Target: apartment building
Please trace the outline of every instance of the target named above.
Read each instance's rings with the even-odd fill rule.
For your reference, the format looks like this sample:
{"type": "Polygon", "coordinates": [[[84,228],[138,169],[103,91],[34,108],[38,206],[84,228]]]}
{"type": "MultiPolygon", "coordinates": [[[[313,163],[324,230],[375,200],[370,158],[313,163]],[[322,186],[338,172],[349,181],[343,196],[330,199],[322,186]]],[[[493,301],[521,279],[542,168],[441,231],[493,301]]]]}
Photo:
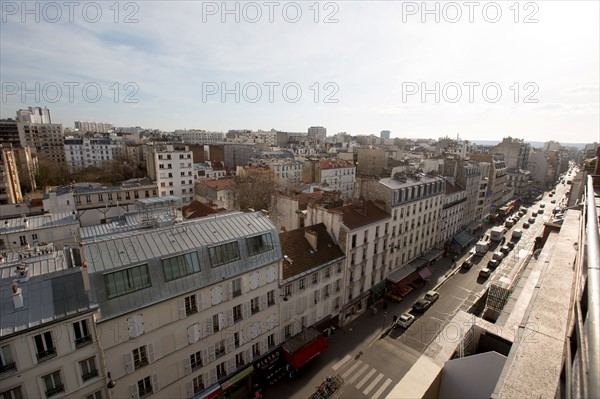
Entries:
{"type": "Polygon", "coordinates": [[[388,252],[390,214],[371,201],[363,201],[357,200],[353,203],[337,208],[329,209],[316,205],[308,206],[307,225],[309,226],[320,223],[324,223],[346,255],[345,270],[343,285],[343,299],[340,311],[339,324],[344,325],[366,311],[369,302],[379,298],[384,289],[386,274],[390,267],[388,252]]]}
{"type": "Polygon", "coordinates": [[[55,213],[47,213],[42,215],[15,217],[17,218],[4,219],[0,224],[0,249],[9,250],[29,251],[34,252],[38,251],[38,247],[43,247],[50,243],[54,243],[58,247],[65,245],[76,246],[79,240],[79,223],[76,216],[71,212],[57,212],[55,213]]]}
{"type": "Polygon", "coordinates": [[[202,130],[176,130],[173,134],[181,138],[182,142],[185,144],[215,144],[223,142],[225,139],[225,134],[221,132],[210,132],[202,130]]]}
{"type": "Polygon", "coordinates": [[[76,212],[81,227],[108,223],[123,216],[134,209],[134,204],[139,199],[158,197],[158,189],[156,184],[146,178],[128,180],[117,186],[104,186],[98,183],[78,183],[46,191],[43,198],[44,209],[48,212],[76,212]]]}
{"type": "Polygon", "coordinates": [[[445,193],[445,179],[433,174],[411,173],[397,173],[394,177],[377,180],[363,179],[359,182],[360,193],[363,197],[384,203],[386,211],[393,215],[390,224],[391,267],[395,269],[399,268],[434,248],[439,232],[439,221],[442,215],[443,201],[445,193]]]}
{"type": "Polygon", "coordinates": [[[324,206],[335,208],[342,206],[344,201],[340,199],[340,193],[335,191],[324,191],[318,189],[311,193],[299,192],[277,192],[272,194],[271,207],[271,219],[280,231],[286,231],[295,230],[305,226],[305,220],[307,216],[307,207],[309,203],[315,204],[318,203],[324,206]]]}
{"type": "Polygon", "coordinates": [[[51,119],[50,110],[46,107],[43,108],[39,107],[28,107],[28,109],[21,109],[16,112],[17,121],[29,123],[40,124],[51,124],[51,119]]]}
{"type": "Polygon", "coordinates": [[[49,161],[59,163],[66,163],[64,144],[63,124],[40,123],[18,122],[17,124],[22,146],[28,145],[33,153],[39,156],[43,156],[49,161]]]}
{"type": "Polygon", "coordinates": [[[74,128],[82,132],[104,133],[108,133],[114,130],[114,126],[110,123],[100,122],[78,121],[74,121],[74,128]]]}
{"type": "Polygon", "coordinates": [[[227,210],[237,210],[237,196],[235,190],[235,180],[230,178],[231,179],[225,179],[201,180],[196,183],[195,188],[195,200],[205,203],[215,204],[219,208],[223,208],[227,210]]]}
{"type": "Polygon", "coordinates": [[[181,198],[184,205],[189,203],[194,200],[194,179],[192,153],[187,146],[182,150],[176,150],[172,145],[168,145],[163,148],[154,148],[151,155],[147,159],[147,169],[150,176],[157,183],[160,197],[165,196],[177,196],[181,198]]]}
{"type": "Polygon", "coordinates": [[[324,223],[280,233],[281,250],[284,257],[281,263],[280,279],[280,285],[283,289],[284,301],[281,305],[281,336],[286,340],[321,322],[334,319],[338,316],[343,300],[342,295],[343,289],[343,273],[346,256],[328,232],[324,223]]]}
{"type": "Polygon", "coordinates": [[[488,189],[491,190],[491,202],[490,206],[495,209],[498,208],[504,204],[507,190],[508,174],[508,170],[504,160],[504,156],[499,154],[495,155],[479,154],[471,156],[471,160],[490,163],[491,166],[489,172],[489,184],[488,189]]]}
{"type": "Polygon", "coordinates": [[[14,151],[11,144],[0,144],[0,205],[15,204],[22,202],[22,194],[17,164],[14,151]]]}
{"type": "Polygon", "coordinates": [[[445,194],[443,198],[443,203],[441,217],[439,220],[439,232],[436,244],[444,245],[450,241],[454,235],[458,234],[466,225],[465,214],[467,195],[466,190],[455,184],[455,179],[446,177],[445,188],[445,194]]]}
{"type": "Polygon", "coordinates": [[[455,176],[457,185],[464,189],[466,193],[466,202],[464,208],[464,221],[467,225],[469,231],[474,232],[481,226],[481,219],[477,219],[476,214],[476,209],[478,198],[481,179],[481,165],[475,162],[462,160],[458,162],[457,172],[455,176]]]}
{"type": "Polygon", "coordinates": [[[161,228],[108,235],[84,241],[83,254],[92,301],[99,305],[100,313],[97,322],[99,345],[105,356],[106,368],[115,384],[111,392],[112,397],[142,398],[151,395],[158,398],[191,397],[209,394],[237,397],[248,395],[252,390],[253,364],[279,345],[279,308],[280,294],[278,276],[279,263],[282,258],[278,235],[272,223],[261,212],[218,215],[171,224],[161,228]]]}
{"type": "Polygon", "coordinates": [[[64,139],[65,158],[71,172],[79,170],[89,166],[102,167],[104,163],[114,159],[114,153],[117,145],[108,139],[92,138],[80,138],[70,137],[64,139]]]}
{"type": "Polygon", "coordinates": [[[475,211],[475,220],[484,223],[489,220],[491,207],[492,190],[490,188],[490,182],[489,175],[492,167],[491,163],[485,162],[477,162],[481,169],[481,179],[479,183],[479,187],[475,211]]]}
{"type": "Polygon", "coordinates": [[[524,142],[524,140],[510,137],[506,137],[497,145],[491,148],[490,153],[495,154],[503,154],[505,163],[507,168],[527,169],[531,148],[530,144],[524,142]]]}
{"type": "Polygon", "coordinates": [[[42,252],[25,253],[21,252],[4,253],[0,258],[0,288],[3,299],[0,303],[2,318],[0,325],[0,398],[29,398],[72,397],[90,399],[106,398],[106,375],[103,370],[101,353],[98,348],[98,337],[95,331],[93,321],[98,314],[98,307],[89,300],[84,286],[79,255],[79,248],[56,251],[47,248],[42,252]]]}
{"type": "Polygon", "coordinates": [[[362,175],[373,176],[382,176],[387,168],[388,167],[387,154],[385,150],[378,148],[355,148],[357,159],[357,172],[362,175]]]}
{"type": "Polygon", "coordinates": [[[342,199],[346,200],[353,197],[356,174],[356,166],[351,162],[346,160],[332,159],[320,159],[318,166],[318,178],[316,182],[327,189],[340,192],[342,199]]]}

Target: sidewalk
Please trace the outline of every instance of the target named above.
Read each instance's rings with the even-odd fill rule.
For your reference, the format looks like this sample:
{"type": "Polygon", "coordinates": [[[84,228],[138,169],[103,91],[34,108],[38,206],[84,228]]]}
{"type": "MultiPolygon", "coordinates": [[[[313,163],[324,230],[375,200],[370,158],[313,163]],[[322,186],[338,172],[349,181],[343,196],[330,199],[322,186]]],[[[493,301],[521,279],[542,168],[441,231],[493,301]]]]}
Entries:
{"type": "Polygon", "coordinates": [[[377,307],[378,311],[374,316],[370,310],[366,311],[341,329],[336,329],[334,334],[328,337],[328,348],[299,372],[295,379],[274,385],[264,387],[265,398],[283,397],[292,398],[307,398],[314,392],[314,388],[322,382],[326,376],[332,373],[331,367],[345,356],[349,355],[357,359],[366,351],[371,344],[380,338],[384,325],[389,326],[392,322],[394,314],[398,316],[409,311],[415,301],[428,290],[434,289],[440,286],[449,278],[460,269],[460,263],[469,255],[466,253],[456,260],[457,267],[452,268],[452,261],[450,257],[443,258],[431,265],[432,275],[428,284],[412,291],[399,302],[386,301],[388,318],[384,319],[383,302],[379,303],[377,307]]]}

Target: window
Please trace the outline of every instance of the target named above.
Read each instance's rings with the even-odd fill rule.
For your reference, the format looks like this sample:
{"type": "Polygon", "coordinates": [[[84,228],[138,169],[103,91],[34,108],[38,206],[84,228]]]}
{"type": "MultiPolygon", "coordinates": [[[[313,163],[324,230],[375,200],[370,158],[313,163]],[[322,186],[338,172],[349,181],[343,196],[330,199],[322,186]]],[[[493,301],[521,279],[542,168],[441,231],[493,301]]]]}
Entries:
{"type": "Polygon", "coordinates": [[[11,350],[9,345],[5,345],[0,348],[0,374],[11,371],[16,370],[16,364],[13,358],[11,350]]]}
{"type": "Polygon", "coordinates": [[[317,290],[313,292],[313,302],[316,306],[318,304],[319,300],[319,291],[317,290]]]}
{"type": "Polygon", "coordinates": [[[270,349],[274,347],[275,345],[275,336],[274,334],[270,334],[268,337],[268,348],[270,349]]]}
{"type": "Polygon", "coordinates": [[[189,316],[198,312],[196,294],[191,294],[193,295],[186,296],[184,299],[186,316],[189,316]]]}
{"type": "Polygon", "coordinates": [[[165,275],[165,280],[170,281],[195,273],[200,272],[200,267],[198,257],[196,252],[190,253],[173,257],[162,260],[162,264],[165,275]]]}
{"type": "Polygon", "coordinates": [[[289,284],[285,286],[284,291],[284,296],[287,297],[291,296],[292,291],[291,288],[291,284],[289,284]]]}
{"type": "Polygon", "coordinates": [[[227,375],[225,366],[225,362],[221,362],[223,363],[218,364],[216,368],[217,374],[217,378],[219,378],[219,379],[224,377],[227,375]]]}
{"type": "Polygon", "coordinates": [[[104,275],[106,290],[108,299],[114,298],[123,295],[139,290],[150,287],[151,283],[147,263],[139,266],[116,272],[110,273],[104,275]]]}
{"type": "Polygon", "coordinates": [[[355,233],[352,237],[351,248],[355,248],[356,246],[356,235],[355,233]]]}
{"type": "Polygon", "coordinates": [[[237,322],[243,318],[242,314],[242,310],[241,305],[238,305],[233,307],[233,316],[234,322],[237,322]]]}
{"type": "Polygon", "coordinates": [[[233,336],[234,338],[234,344],[235,348],[239,348],[240,344],[240,337],[239,332],[235,332],[233,336]]]}
{"type": "Polygon", "coordinates": [[[313,285],[318,284],[318,275],[319,274],[315,273],[313,274],[312,275],[312,283],[313,285]]]}
{"type": "Polygon", "coordinates": [[[209,253],[212,267],[217,267],[221,265],[233,262],[240,259],[240,258],[237,240],[232,242],[213,247],[209,247],[209,253]]]}
{"type": "Polygon", "coordinates": [[[134,369],[136,370],[149,364],[148,358],[146,350],[146,346],[142,346],[138,348],[137,348],[132,351],[134,369]]]}
{"type": "Polygon", "coordinates": [[[259,297],[256,297],[251,299],[251,314],[253,315],[259,312],[260,308],[259,307],[259,297]]]}
{"type": "Polygon", "coordinates": [[[250,256],[253,256],[265,252],[269,251],[273,249],[273,244],[271,234],[267,233],[268,234],[264,234],[252,237],[247,238],[246,241],[248,249],[250,256]]]}
{"type": "Polygon", "coordinates": [[[34,341],[36,349],[36,356],[38,361],[52,357],[56,355],[56,350],[54,346],[51,332],[48,331],[41,334],[34,336],[34,341]]]}
{"type": "Polygon", "coordinates": [[[220,331],[221,327],[223,324],[222,320],[223,318],[222,313],[218,313],[214,315],[213,316],[213,332],[217,332],[220,331]]]}
{"type": "Polygon", "coordinates": [[[90,379],[94,378],[98,376],[98,372],[95,361],[95,357],[90,357],[90,358],[83,360],[79,362],[81,370],[81,375],[84,382],[90,379]]]}
{"type": "Polygon", "coordinates": [[[252,345],[252,350],[253,356],[254,358],[259,357],[261,353],[260,352],[260,344],[257,342],[252,345]]]}
{"type": "Polygon", "coordinates": [[[275,292],[276,291],[272,290],[267,293],[267,302],[268,306],[272,306],[275,305],[275,292]]]}
{"type": "Polygon", "coordinates": [[[87,345],[92,342],[92,338],[89,332],[88,319],[83,320],[79,321],[72,324],[75,340],[75,344],[77,348],[87,345]]]}
{"type": "Polygon", "coordinates": [[[201,375],[199,376],[194,378],[193,381],[193,390],[194,394],[196,394],[204,390],[205,388],[205,386],[203,380],[203,375],[201,375]]]}
{"type": "Polygon", "coordinates": [[[151,381],[150,376],[148,376],[143,379],[138,381],[137,384],[139,398],[142,398],[147,396],[153,393],[152,385],[151,381]]]}
{"type": "Polygon", "coordinates": [[[305,289],[305,279],[303,278],[299,280],[299,290],[302,291],[305,289]]]}
{"type": "Polygon", "coordinates": [[[93,393],[84,397],[84,399],[102,399],[102,391],[97,391],[93,393]]]}
{"type": "Polygon", "coordinates": [[[245,364],[244,359],[243,352],[239,352],[241,353],[236,354],[235,358],[236,362],[236,367],[238,368],[244,365],[245,364]]]}
{"type": "Polygon", "coordinates": [[[287,339],[291,338],[291,324],[289,324],[284,327],[284,335],[285,339],[287,339]]]}
{"type": "Polygon", "coordinates": [[[242,293],[241,284],[241,280],[239,277],[238,279],[234,279],[232,282],[232,295],[234,298],[241,295],[242,293]]]}
{"type": "Polygon", "coordinates": [[[46,396],[49,397],[55,395],[59,393],[64,392],[64,386],[61,379],[60,371],[58,370],[50,374],[43,376],[42,379],[45,391],[46,396]]]}
{"type": "Polygon", "coordinates": [[[202,354],[201,351],[199,351],[189,356],[191,357],[190,358],[190,362],[192,373],[203,366],[202,358],[202,354]]]}

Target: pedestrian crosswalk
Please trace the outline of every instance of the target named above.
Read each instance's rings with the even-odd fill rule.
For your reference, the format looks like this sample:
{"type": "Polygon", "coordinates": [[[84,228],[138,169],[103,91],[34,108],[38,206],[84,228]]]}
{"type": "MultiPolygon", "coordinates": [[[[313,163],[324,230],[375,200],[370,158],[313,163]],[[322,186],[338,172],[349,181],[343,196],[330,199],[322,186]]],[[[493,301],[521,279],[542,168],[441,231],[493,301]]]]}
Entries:
{"type": "Polygon", "coordinates": [[[386,390],[391,389],[392,379],[388,378],[382,373],[374,367],[367,363],[360,360],[353,359],[351,355],[347,355],[332,366],[332,369],[342,376],[344,380],[343,386],[352,386],[368,398],[383,398],[386,390]]]}

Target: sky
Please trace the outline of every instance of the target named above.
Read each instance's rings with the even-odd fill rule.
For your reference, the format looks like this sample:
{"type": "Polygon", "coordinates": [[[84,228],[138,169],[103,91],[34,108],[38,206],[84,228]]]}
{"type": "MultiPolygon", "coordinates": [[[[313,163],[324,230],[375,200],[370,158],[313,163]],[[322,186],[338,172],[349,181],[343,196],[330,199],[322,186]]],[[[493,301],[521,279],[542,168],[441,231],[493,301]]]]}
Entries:
{"type": "Polygon", "coordinates": [[[1,1],[0,44],[1,118],[14,118],[16,110],[33,106],[50,107],[53,122],[72,128],[75,121],[95,121],[171,131],[177,129],[202,129],[212,131],[242,129],[305,132],[309,126],[325,126],[328,133],[377,134],[390,129],[392,137],[433,138],[448,136],[471,140],[497,140],[509,136],[530,140],[581,143],[600,141],[600,30],[600,1],[472,2],[351,1],[245,2],[230,1],[42,2],[1,1]]]}

